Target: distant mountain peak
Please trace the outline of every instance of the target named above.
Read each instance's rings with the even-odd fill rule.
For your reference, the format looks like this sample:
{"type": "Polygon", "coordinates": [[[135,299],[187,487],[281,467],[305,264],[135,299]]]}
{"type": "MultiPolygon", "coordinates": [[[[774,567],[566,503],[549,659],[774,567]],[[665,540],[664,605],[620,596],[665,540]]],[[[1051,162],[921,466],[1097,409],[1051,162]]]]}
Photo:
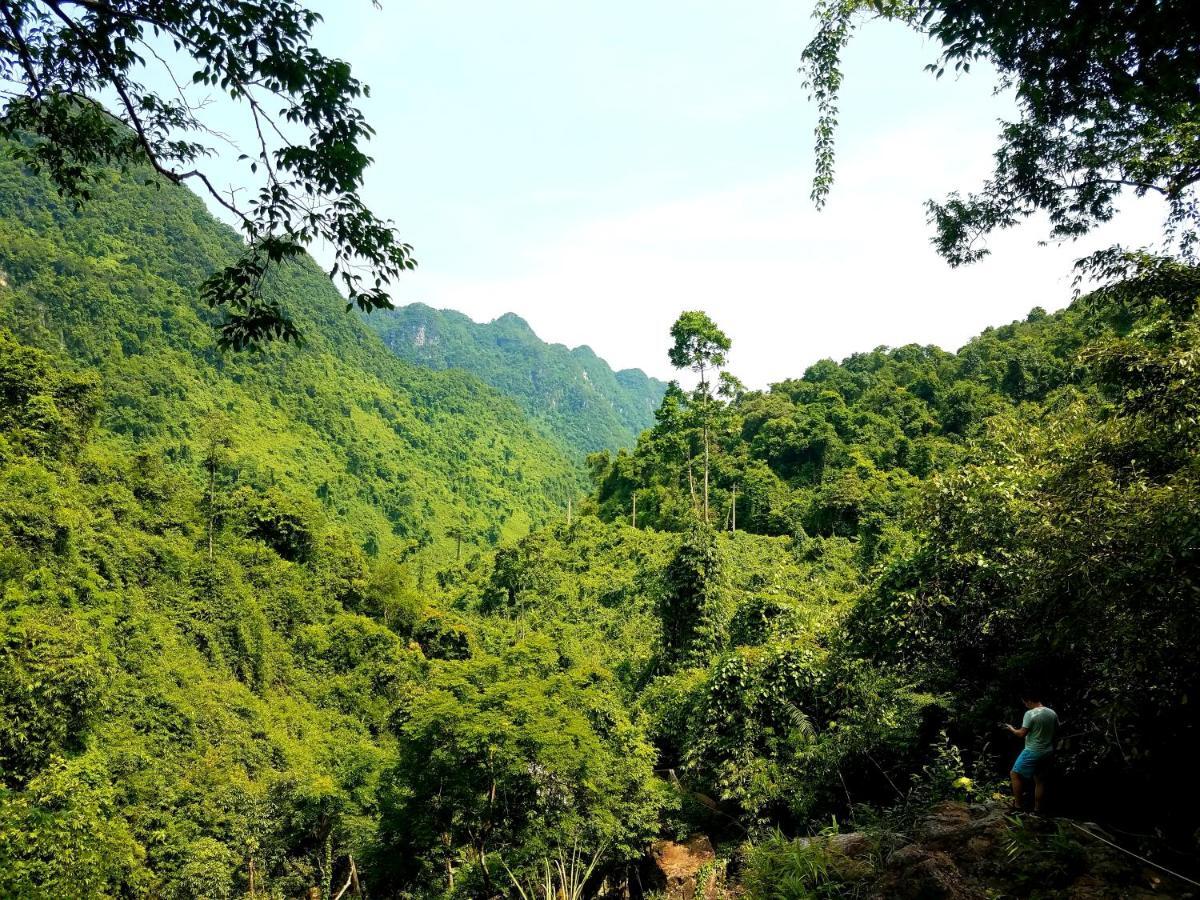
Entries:
{"type": "Polygon", "coordinates": [[[535,334],[532,328],[526,320],[517,314],[512,312],[507,312],[494,319],[491,324],[500,325],[500,324],[512,326],[527,331],[531,334],[535,334]]]}
{"type": "Polygon", "coordinates": [[[435,369],[463,369],[515,399],[561,441],[579,453],[632,446],[641,432],[654,423],[654,415],[667,386],[638,369],[615,371],[586,344],[573,348],[541,340],[523,317],[511,311],[483,324],[459,312],[416,303],[371,314],[366,320],[394,353],[410,362],[435,369]]]}

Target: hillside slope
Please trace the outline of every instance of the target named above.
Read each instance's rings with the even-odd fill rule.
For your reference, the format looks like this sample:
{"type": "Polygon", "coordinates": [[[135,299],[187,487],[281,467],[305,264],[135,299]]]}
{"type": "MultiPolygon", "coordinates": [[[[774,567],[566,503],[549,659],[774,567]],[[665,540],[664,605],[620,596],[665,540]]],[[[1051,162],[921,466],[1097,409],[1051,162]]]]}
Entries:
{"type": "MultiPolygon", "coordinates": [[[[992,416],[1039,408],[1054,392],[1069,388],[1101,404],[1096,383],[1084,379],[1078,357],[1081,348],[1115,332],[1109,320],[1078,305],[1052,315],[1035,308],[1025,320],[987,329],[954,354],[934,346],[909,345],[857,353],[840,362],[820,360],[798,377],[773,384],[769,390],[745,392],[719,411],[712,454],[711,506],[728,526],[735,501],[738,526],[757,533],[875,538],[885,524],[896,519],[930,476],[955,470],[970,459],[970,448],[992,416]]],[[[635,450],[592,461],[601,515],[608,520],[628,518],[637,492],[639,521],[650,527],[685,530],[693,519],[694,483],[700,478],[701,436],[695,425],[681,427],[689,412],[689,398],[677,395],[670,404],[674,412],[642,435],[635,450]]]]}
{"type": "Polygon", "coordinates": [[[641,432],[654,423],[654,414],[667,386],[637,369],[614,371],[587,346],[573,348],[542,342],[525,321],[511,312],[483,325],[451,310],[437,310],[422,304],[414,304],[370,316],[368,320],[390,349],[403,359],[435,369],[464,369],[516,400],[530,415],[544,422],[552,432],[581,454],[632,445],[641,432]]]}
{"type": "Polygon", "coordinates": [[[396,756],[388,716],[440,646],[455,646],[462,633],[426,607],[436,565],[470,547],[509,539],[553,518],[579,486],[579,469],[508,399],[464,372],[430,372],[399,360],[355,317],[343,314],[328,280],[309,262],[280,271],[265,288],[283,301],[305,330],[305,346],[272,346],[260,355],[220,353],[210,311],[197,305],[196,286],[238,249],[238,239],[185,190],[112,175],[96,187],[89,205],[75,212],[37,178],[0,156],[0,897],[227,897],[255,885],[275,896],[299,896],[317,884],[328,897],[336,866],[364,854],[373,837],[378,780],[396,756]]]}
{"type": "MultiPolygon", "coordinates": [[[[1195,807],[1170,800],[1196,793],[1197,545],[1200,484],[1199,271],[1177,265],[983,335],[958,354],[911,346],[815,364],[802,378],[714,405],[712,415],[713,526],[697,522],[699,423],[675,390],[634,452],[590,459],[599,490],[575,512],[512,542],[526,524],[552,521],[577,472],[509,400],[466,373],[426,371],[396,359],[358,319],[308,306],[328,285],[310,265],[282,272],[268,288],[292,307],[309,335],[307,348],[272,347],[259,358],[218,354],[193,284],[237,244],[189,194],[110,181],[80,216],[10,165],[0,184],[0,897],[158,897],[331,896],[358,871],[374,896],[469,899],[519,894],[499,873],[530,881],[566,855],[598,853],[595,882],[645,897],[636,864],[656,838],[708,835],[748,897],[862,894],[863,879],[944,875],[945,883],[1024,887],[1021,872],[992,873],[906,845],[841,890],[805,835],[848,822],[885,840],[921,826],[911,813],[943,798],[962,803],[1001,790],[1016,744],[998,730],[1035,678],[1069,727],[1057,749],[1064,778],[1047,802],[1143,834],[1160,830],[1181,847],[1195,834],[1195,807]]],[[[1000,845],[1064,850],[1053,883],[1069,887],[1088,874],[1076,846],[990,821],[1000,845]]]]}
{"type": "Polygon", "coordinates": [[[186,477],[199,478],[203,446],[218,431],[227,450],[232,481],[279,489],[320,505],[329,517],[345,523],[371,555],[407,541],[450,547],[447,531],[462,532],[468,542],[495,543],[547,520],[577,488],[578,474],[557,446],[528,424],[515,404],[462,372],[437,373],[398,361],[356,317],[343,314],[333,285],[309,261],[277,273],[266,289],[281,299],[306,333],[304,347],[273,346],[260,355],[222,353],[216,348],[210,313],[195,300],[200,281],[239,250],[237,235],[210,217],[197,197],[186,191],[115,178],[101,185],[82,212],[75,214],[43,183],[0,161],[0,263],[7,285],[0,289],[0,322],[24,343],[52,351],[62,366],[96,372],[105,394],[100,427],[107,440],[175,462],[186,477]]]}

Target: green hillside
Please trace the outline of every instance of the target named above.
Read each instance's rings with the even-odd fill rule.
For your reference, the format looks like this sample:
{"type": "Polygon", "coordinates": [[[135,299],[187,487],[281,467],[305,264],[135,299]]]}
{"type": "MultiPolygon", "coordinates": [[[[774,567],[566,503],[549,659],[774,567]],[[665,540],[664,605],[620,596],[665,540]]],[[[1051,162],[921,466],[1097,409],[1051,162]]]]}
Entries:
{"type": "Polygon", "coordinates": [[[98,377],[103,397],[99,432],[105,440],[130,452],[147,452],[199,480],[205,444],[217,433],[226,444],[230,483],[277,490],[347,526],[370,555],[411,543],[448,547],[447,529],[462,529],[470,542],[491,543],[518,535],[554,515],[576,488],[578,476],[554,445],[527,424],[517,406],[462,372],[436,373],[398,361],[358,319],[341,313],[336,291],[310,261],[279,272],[267,287],[304,329],[305,347],[276,346],[259,355],[221,353],[216,347],[209,313],[196,299],[198,283],[237,251],[239,240],[231,230],[210,218],[198,198],[186,191],[114,178],[96,188],[92,202],[76,214],[43,183],[6,161],[0,169],[0,263],[7,284],[0,295],[0,322],[25,344],[51,351],[62,368],[88,371],[98,377]]]}
{"type": "MultiPolygon", "coordinates": [[[[580,472],[511,399],[463,371],[434,371],[399,360],[359,318],[341,313],[327,281],[310,263],[282,270],[266,288],[306,330],[304,347],[273,345],[259,355],[222,353],[194,286],[238,245],[189,192],[111,177],[79,213],[6,160],[0,192],[0,897],[199,897],[332,895],[357,875],[374,897],[467,899],[517,897],[555,861],[578,851],[599,866],[584,895],[654,896],[640,865],[652,840],[706,834],[719,850],[711,865],[763,896],[783,882],[795,897],[871,895],[872,866],[843,867],[800,835],[851,827],[882,848],[934,801],[987,801],[1012,759],[995,727],[1033,680],[1072,725],[1058,752],[1067,779],[1056,802],[1185,841],[1197,826],[1194,810],[1169,799],[1196,791],[1197,552],[1200,458],[1196,269],[1161,261],[1063,311],[988,330],[957,353],[910,345],[824,362],[766,392],[668,393],[634,450],[589,456],[595,489],[566,524],[560,506],[582,489],[580,472]],[[703,461],[710,463],[710,522],[702,516],[703,461]]],[[[1080,872],[1080,846],[1059,835],[1003,871],[1065,891],[1080,872]]],[[[1037,839],[1004,825],[1010,841],[1037,839]]]]}
{"type": "MultiPolygon", "coordinates": [[[[1103,393],[1078,362],[1082,348],[1114,332],[1110,319],[1078,305],[1052,316],[1037,308],[1025,320],[985,330],[955,354],[934,346],[910,345],[855,354],[839,363],[826,358],[798,376],[764,390],[743,392],[715,412],[710,505],[718,522],[731,525],[735,501],[737,526],[755,533],[878,538],[883,527],[901,515],[923,481],[969,462],[973,445],[992,415],[1040,409],[1049,397],[1070,393],[1099,404],[1103,393]]],[[[701,475],[701,432],[692,419],[699,411],[695,398],[673,391],[655,426],[643,434],[636,448],[613,455],[598,455],[590,461],[598,488],[599,513],[608,520],[629,517],[636,491],[641,524],[672,530],[686,529],[694,520],[696,487],[701,475]]]]}
{"type": "MultiPolygon", "coordinates": [[[[1200,4],[821,0],[812,36],[795,54],[814,110],[812,204],[835,204],[839,149],[838,118],[872,121],[884,91],[842,93],[860,23],[882,19],[920,34],[931,74],[981,72],[1018,100],[999,129],[991,174],[925,203],[934,252],[955,267],[983,259],[1020,267],[1030,225],[1057,243],[1140,235],[1150,249],[1099,248],[1074,264],[1080,292],[1066,308],[987,329],[956,352],[917,343],[822,360],[766,390],[748,390],[729,365],[743,339],[796,318],[753,296],[725,323],[687,302],[660,344],[680,378],[667,385],[540,339],[512,313],[486,325],[420,305],[392,310],[388,293],[448,224],[484,252],[539,263],[549,222],[636,277],[681,263],[783,272],[811,223],[794,209],[785,143],[753,137],[778,117],[787,63],[766,43],[718,71],[703,47],[764,30],[733,12],[655,42],[650,17],[609,16],[627,39],[598,74],[596,20],[506,7],[501,21],[405,9],[372,39],[347,8],[331,24],[302,0],[17,0],[0,4],[0,818],[0,900],[946,900],[1196,898],[1199,885],[1200,696],[1200,4]],[[407,197],[415,247],[365,202],[374,157],[374,197],[407,197]],[[426,49],[415,80],[396,68],[401,24],[426,49]],[[365,111],[387,108],[421,145],[403,146],[365,111]],[[340,36],[356,59],[331,59],[316,44],[340,36]],[[677,219],[728,221],[727,241],[677,219]],[[737,141],[689,139],[737,124],[737,141]],[[320,245],[328,274],[303,252],[320,245]]],[[[810,283],[854,288],[839,265],[881,266],[898,288],[862,302],[900,304],[911,325],[938,313],[926,260],[855,199],[898,179],[932,186],[943,154],[944,108],[896,78],[883,125],[920,152],[882,153],[825,234],[801,248],[810,283]]],[[[911,57],[872,40],[874,74],[911,57]]],[[[584,314],[617,320],[612,304],[593,303],[584,314]]]]}
{"type": "Polygon", "coordinates": [[[331,859],[368,842],[377,780],[394,751],[386,720],[404,684],[428,662],[396,632],[420,635],[427,646],[457,639],[456,626],[431,613],[427,600],[439,560],[516,537],[553,518],[580,486],[580,472],[509,400],[464,372],[432,372],[400,361],[358,319],[344,314],[329,281],[309,262],[282,270],[266,287],[304,328],[303,347],[274,345],[260,355],[221,353],[210,313],[195,300],[198,283],[237,251],[239,239],[186,190],[112,175],[96,186],[90,203],[78,212],[6,157],[0,161],[0,873],[0,895],[25,897],[228,896],[234,882],[247,883],[246,855],[257,862],[259,883],[290,897],[332,878],[331,859]]]}
{"type": "Polygon", "coordinates": [[[368,317],[368,322],[399,357],[435,369],[464,369],[513,398],[533,417],[545,423],[550,431],[580,453],[631,446],[641,432],[650,425],[667,385],[635,369],[615,372],[587,346],[573,348],[542,342],[525,321],[511,312],[483,325],[460,313],[414,304],[368,317]]]}

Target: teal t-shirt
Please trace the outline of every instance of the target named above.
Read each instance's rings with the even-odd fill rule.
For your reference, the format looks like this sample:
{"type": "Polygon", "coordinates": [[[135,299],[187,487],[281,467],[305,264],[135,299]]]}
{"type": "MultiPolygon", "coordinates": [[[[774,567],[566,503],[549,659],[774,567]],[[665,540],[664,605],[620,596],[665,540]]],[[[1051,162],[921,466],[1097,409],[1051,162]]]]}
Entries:
{"type": "Polygon", "coordinates": [[[1022,727],[1028,729],[1025,739],[1025,749],[1030,752],[1040,754],[1052,751],[1055,731],[1058,723],[1058,717],[1053,710],[1044,706],[1026,710],[1023,718],[1022,727]]]}

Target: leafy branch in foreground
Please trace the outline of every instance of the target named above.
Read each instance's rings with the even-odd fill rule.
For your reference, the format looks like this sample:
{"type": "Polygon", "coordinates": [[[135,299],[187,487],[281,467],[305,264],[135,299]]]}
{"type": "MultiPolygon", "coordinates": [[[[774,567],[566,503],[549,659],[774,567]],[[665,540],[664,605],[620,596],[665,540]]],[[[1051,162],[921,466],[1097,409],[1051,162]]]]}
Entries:
{"type": "Polygon", "coordinates": [[[1117,0],[1020,0],[1008,3],[977,0],[822,0],[816,5],[817,32],[804,51],[802,69],[818,109],[813,200],[820,208],[832,189],[842,54],[859,20],[871,16],[901,22],[941,45],[941,55],[926,68],[939,77],[948,69],[965,74],[981,59],[998,69],[1001,88],[1014,90],[1020,118],[1002,125],[993,173],[979,191],[927,203],[935,248],[954,266],[975,261],[989,253],[983,241],[994,231],[1011,227],[1039,212],[1048,215],[1052,239],[1072,239],[1113,218],[1122,191],[1160,196],[1166,203],[1165,243],[1190,258],[1200,237],[1200,212],[1195,187],[1200,178],[1200,7],[1189,0],[1131,4],[1117,0]]]}
{"type": "Polygon", "coordinates": [[[128,170],[148,164],[156,175],[172,183],[191,183],[240,222],[249,244],[244,257],[207,280],[202,293],[209,304],[225,309],[221,343],[239,350],[272,338],[296,340],[300,332],[280,305],[263,297],[262,285],[272,267],[319,241],[329,245],[335,257],[329,275],[338,280],[351,306],[372,310],[388,306],[387,284],[415,264],[409,246],[365,205],[359,193],[369,158],[362,148],[373,132],[355,103],[370,93],[344,61],[326,57],[310,45],[320,16],[293,0],[10,0],[0,3],[0,137],[17,138],[16,151],[25,164],[50,176],[60,191],[79,204],[89,200],[91,184],[105,165],[128,170]],[[204,115],[208,102],[193,92],[217,88],[248,113],[253,146],[237,157],[261,183],[248,202],[218,188],[201,164],[217,155],[216,143],[233,144],[204,115]],[[156,79],[172,86],[163,92],[149,84],[156,79]]]}

